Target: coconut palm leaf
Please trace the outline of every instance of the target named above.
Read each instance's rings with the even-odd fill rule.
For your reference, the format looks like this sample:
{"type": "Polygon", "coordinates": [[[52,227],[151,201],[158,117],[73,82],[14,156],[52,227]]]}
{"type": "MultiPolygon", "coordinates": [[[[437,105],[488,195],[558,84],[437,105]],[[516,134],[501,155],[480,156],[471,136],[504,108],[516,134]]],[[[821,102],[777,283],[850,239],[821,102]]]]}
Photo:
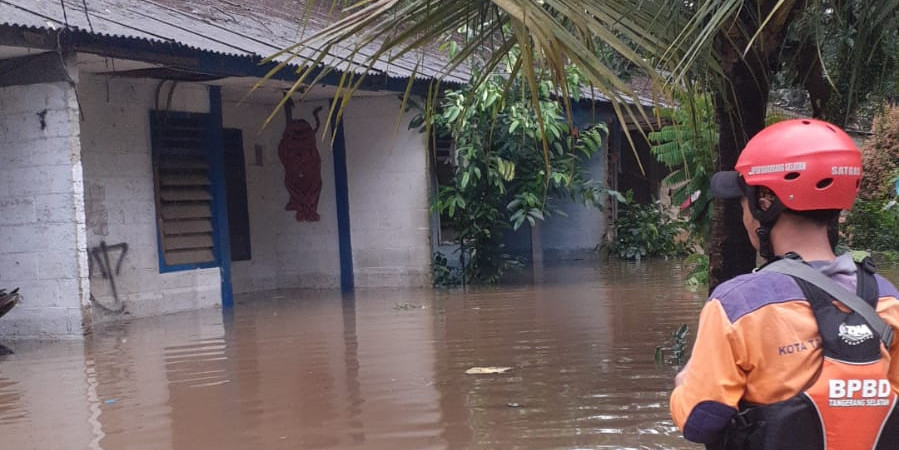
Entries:
{"type": "MultiPolygon", "coordinates": [[[[844,119],[879,85],[870,81],[894,77],[899,37],[899,0],[699,0],[687,2],[678,0],[307,0],[307,8],[328,8],[341,13],[335,21],[272,59],[299,65],[298,80],[319,79],[331,71],[344,72],[338,89],[344,100],[336,100],[331,114],[337,114],[375,64],[398,63],[412,55],[434,54],[441,42],[455,41],[459,51],[443,66],[441,80],[468,81],[465,75],[473,56],[480,60],[479,81],[504,67],[504,53],[515,47],[534,51],[534,60],[517,68],[529,80],[536,80],[538,71],[547,70],[564,92],[564,65],[576,64],[596,91],[608,98],[621,122],[652,122],[637,95],[602,55],[607,50],[650,79],[652,85],[666,94],[696,80],[711,80],[719,128],[719,165],[732,166],[745,141],[763,125],[771,74],[790,61],[783,60],[788,32],[804,13],[813,15],[806,37],[813,43],[811,63],[794,57],[796,64],[823,67],[815,77],[826,79],[826,90],[839,105],[830,114],[844,119]],[[829,44],[830,28],[843,30],[833,39],[843,39],[837,47],[829,44]]],[[[719,269],[718,252],[726,259],[743,258],[736,272],[720,271],[724,279],[754,264],[739,221],[727,220],[728,230],[713,229],[712,273],[719,269]]],[[[734,208],[722,208],[726,217],[739,215],[734,208]]],[[[683,169],[693,177],[693,167],[683,169]]]]}

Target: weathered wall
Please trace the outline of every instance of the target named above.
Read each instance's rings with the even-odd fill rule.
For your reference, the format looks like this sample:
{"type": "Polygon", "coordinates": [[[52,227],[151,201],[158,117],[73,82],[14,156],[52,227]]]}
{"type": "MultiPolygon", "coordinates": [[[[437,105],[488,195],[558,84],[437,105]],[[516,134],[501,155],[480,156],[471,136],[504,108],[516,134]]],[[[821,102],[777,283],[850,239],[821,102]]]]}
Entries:
{"type": "Polygon", "coordinates": [[[362,97],[353,100],[345,114],[345,135],[346,139],[352,244],[356,287],[426,286],[431,284],[430,251],[430,224],[428,208],[429,179],[428,172],[428,156],[424,135],[414,130],[407,130],[411,115],[400,118],[401,100],[392,97],[362,97]]]}
{"type": "MultiPolygon", "coordinates": [[[[608,227],[607,212],[600,208],[586,205],[580,198],[573,201],[567,197],[552,199],[551,208],[562,213],[551,214],[542,224],[539,236],[544,262],[571,260],[592,259],[598,256],[597,246],[602,244],[608,227]]],[[[533,256],[532,249],[532,229],[526,224],[518,230],[508,230],[504,238],[506,251],[513,255],[530,261],[533,256]]],[[[603,186],[608,186],[609,137],[603,143],[603,147],[590,159],[583,162],[588,172],[587,177],[603,186]]],[[[575,121],[582,129],[595,123],[611,123],[614,117],[607,106],[598,105],[596,113],[583,109],[574,111],[575,121]]],[[[435,248],[449,258],[450,265],[458,266],[458,245],[442,245],[435,248]]],[[[438,222],[437,215],[432,215],[435,226],[438,222]]]]}
{"type": "MultiPolygon", "coordinates": [[[[167,99],[171,83],[164,84],[158,104],[155,96],[159,80],[111,78],[84,75],[77,88],[83,111],[81,142],[83,148],[88,245],[92,250],[104,242],[108,245],[127,243],[129,248],[115,282],[120,301],[124,302],[127,313],[133,317],[147,316],[212,306],[221,304],[219,268],[160,273],[159,267],[149,111],[159,106],[173,111],[208,112],[208,91],[204,85],[178,83],[168,106],[167,99]]],[[[95,319],[100,321],[117,318],[120,314],[105,312],[101,305],[115,305],[109,280],[104,279],[93,260],[91,292],[95,299],[93,311],[95,319]]],[[[110,252],[111,263],[115,264],[120,253],[110,252]]]]}
{"type": "MultiPolygon", "coordinates": [[[[340,278],[334,174],[331,140],[321,138],[326,129],[323,122],[319,128],[318,138],[315,143],[321,158],[322,189],[318,206],[319,222],[298,222],[293,211],[284,210],[290,196],[284,184],[285,171],[278,155],[278,149],[285,123],[284,112],[280,113],[267,127],[263,127],[265,119],[269,116],[280,98],[272,95],[253,95],[249,101],[240,101],[247,95],[243,88],[231,88],[224,91],[224,127],[243,129],[248,205],[250,221],[252,260],[232,263],[233,286],[236,294],[259,290],[289,288],[333,288],[339,286],[340,278]]],[[[307,120],[314,128],[316,123],[312,113],[316,107],[324,107],[319,113],[320,121],[326,121],[329,104],[325,102],[302,102],[297,104],[293,112],[293,118],[307,120]]]]}
{"type": "MultiPolygon", "coordinates": [[[[220,277],[218,268],[160,273],[151,150],[149,111],[158,107],[190,112],[208,112],[208,87],[198,84],[178,83],[169,103],[170,82],[159,88],[158,80],[111,78],[85,74],[77,85],[81,116],[74,92],[65,85],[3,88],[2,139],[9,143],[3,151],[2,236],[0,282],[22,287],[26,299],[4,323],[10,323],[0,331],[18,335],[82,335],[82,307],[89,309],[88,320],[105,321],[127,316],[140,317],[220,305],[220,277]],[[120,271],[115,277],[116,293],[89,254],[103,245],[128,244],[120,271]],[[47,108],[46,127],[42,131],[37,113],[47,108]],[[108,312],[104,306],[125,305],[125,313],[108,312]],[[88,279],[88,262],[94,266],[88,279]]],[[[356,287],[417,286],[430,284],[427,161],[423,136],[404,130],[408,117],[396,127],[399,102],[391,97],[359,97],[345,115],[351,229],[356,287]]],[[[318,210],[322,221],[298,223],[284,205],[289,197],[283,185],[284,170],[276,154],[284,119],[263,130],[260,125],[275,103],[241,103],[225,89],[224,126],[243,129],[253,258],[232,264],[235,293],[274,288],[333,288],[340,285],[340,273],[333,160],[328,138],[317,143],[322,159],[323,186],[318,210]]],[[[311,110],[328,102],[299,103],[294,116],[314,123],[311,110]]],[[[108,254],[114,266],[121,253],[115,249],[108,254]]]]}
{"type": "Polygon", "coordinates": [[[9,290],[19,286],[22,294],[20,304],[0,320],[0,336],[31,337],[80,337],[91,322],[84,323],[82,310],[87,307],[89,287],[85,246],[85,219],[83,206],[82,153],[79,138],[78,108],[74,89],[66,82],[0,87],[0,287],[9,290]]]}
{"type": "MultiPolygon", "coordinates": [[[[542,244],[545,260],[591,259],[598,254],[595,250],[596,246],[602,243],[604,234],[607,226],[606,215],[603,210],[594,206],[587,206],[580,199],[573,201],[566,199],[561,199],[556,202],[556,207],[565,213],[553,215],[547,219],[542,229],[542,244]]],[[[608,146],[604,146],[602,150],[589,160],[585,162],[588,168],[590,178],[598,183],[607,184],[607,152],[608,146]]]]}

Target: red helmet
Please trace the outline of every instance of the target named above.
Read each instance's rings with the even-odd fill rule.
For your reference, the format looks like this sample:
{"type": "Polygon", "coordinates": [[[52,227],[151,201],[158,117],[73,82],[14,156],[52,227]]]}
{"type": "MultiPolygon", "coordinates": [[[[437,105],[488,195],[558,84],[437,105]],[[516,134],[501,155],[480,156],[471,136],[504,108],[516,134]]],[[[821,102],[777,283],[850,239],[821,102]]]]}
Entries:
{"type": "MultiPolygon", "coordinates": [[[[826,122],[812,119],[795,119],[777,123],[763,129],[750,140],[738,158],[735,168],[743,182],[750,186],[763,186],[771,189],[785,207],[797,211],[831,209],[851,209],[859,188],[861,176],[861,153],[848,135],[839,128],[826,122]]],[[[733,197],[721,191],[719,197],[733,197]]]]}

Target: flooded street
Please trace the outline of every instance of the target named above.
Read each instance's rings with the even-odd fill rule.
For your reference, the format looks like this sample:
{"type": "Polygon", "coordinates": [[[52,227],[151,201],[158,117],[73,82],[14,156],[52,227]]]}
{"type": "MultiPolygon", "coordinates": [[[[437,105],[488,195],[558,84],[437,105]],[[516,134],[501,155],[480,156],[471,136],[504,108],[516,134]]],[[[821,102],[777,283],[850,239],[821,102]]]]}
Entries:
{"type": "Polygon", "coordinates": [[[3,448],[22,449],[564,449],[583,448],[634,449],[699,449],[683,440],[669,419],[667,401],[676,368],[654,363],[655,346],[670,344],[670,336],[682,322],[694,327],[705,291],[690,292],[683,285],[685,270],[675,263],[613,263],[548,268],[545,283],[468,291],[360,291],[345,295],[330,291],[265,292],[239,298],[232,314],[215,309],[100,326],[83,342],[6,342],[15,354],[0,357],[0,436],[3,448]],[[502,374],[465,374],[467,369],[488,366],[511,367],[502,374]]]}

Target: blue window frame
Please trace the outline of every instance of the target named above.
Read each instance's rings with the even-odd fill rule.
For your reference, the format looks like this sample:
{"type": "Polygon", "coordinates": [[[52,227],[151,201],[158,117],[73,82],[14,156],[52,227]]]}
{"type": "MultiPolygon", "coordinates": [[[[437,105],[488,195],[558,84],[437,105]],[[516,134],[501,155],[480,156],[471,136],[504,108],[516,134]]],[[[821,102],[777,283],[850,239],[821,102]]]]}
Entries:
{"type": "Polygon", "coordinates": [[[210,158],[210,116],[206,114],[165,111],[151,111],[151,129],[160,272],[167,272],[219,266],[219,257],[216,244],[217,232],[215,219],[216,207],[213,185],[219,177],[210,158]]]}

